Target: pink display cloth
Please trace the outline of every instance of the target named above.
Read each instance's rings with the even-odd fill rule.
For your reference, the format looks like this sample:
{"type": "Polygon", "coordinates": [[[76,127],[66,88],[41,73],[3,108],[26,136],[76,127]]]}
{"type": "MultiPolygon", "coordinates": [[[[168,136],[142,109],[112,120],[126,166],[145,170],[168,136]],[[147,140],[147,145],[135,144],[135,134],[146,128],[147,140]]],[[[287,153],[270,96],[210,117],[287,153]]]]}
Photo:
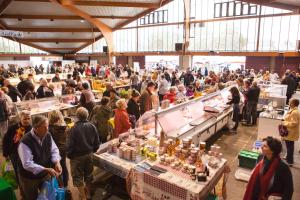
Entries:
{"type": "MultiPolygon", "coordinates": [[[[227,161],[223,158],[217,169],[209,168],[210,172],[210,176],[208,177],[206,182],[199,182],[191,180],[188,175],[182,172],[163,165],[158,165],[158,162],[152,163],[168,170],[168,171],[157,176],[147,172],[142,173],[135,169],[131,169],[127,178],[127,188],[132,200],[158,200],[162,199],[177,200],[201,200],[205,199],[208,195],[214,188],[222,177],[230,171],[227,165],[226,166],[227,161]]],[[[225,188],[225,184],[226,178],[223,178],[223,189],[225,188]]],[[[223,198],[226,199],[226,193],[227,192],[223,191],[223,198]]]]}

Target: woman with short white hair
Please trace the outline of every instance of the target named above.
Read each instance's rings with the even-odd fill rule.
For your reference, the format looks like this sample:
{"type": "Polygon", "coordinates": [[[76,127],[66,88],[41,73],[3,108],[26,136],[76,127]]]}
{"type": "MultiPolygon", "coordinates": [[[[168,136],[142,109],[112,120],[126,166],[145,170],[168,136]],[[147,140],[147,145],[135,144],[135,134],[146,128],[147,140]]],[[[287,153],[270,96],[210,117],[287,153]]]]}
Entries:
{"type": "Polygon", "coordinates": [[[176,99],[181,99],[186,97],[185,92],[185,86],[182,84],[181,84],[177,86],[178,91],[176,95],[176,99]]]}
{"type": "Polygon", "coordinates": [[[11,125],[8,129],[5,135],[4,135],[2,148],[3,154],[3,155],[7,160],[8,158],[11,160],[16,176],[18,182],[18,172],[17,168],[18,158],[18,151],[17,149],[20,141],[25,134],[31,130],[31,115],[30,111],[24,110],[19,113],[20,122],[16,124],[11,125]]]}
{"type": "Polygon", "coordinates": [[[127,104],[125,99],[121,99],[116,102],[117,109],[114,110],[115,114],[114,123],[115,121],[115,136],[116,138],[121,134],[128,131],[130,129],[131,125],[130,120],[129,122],[129,117],[126,108],[127,108],[127,104]]]}

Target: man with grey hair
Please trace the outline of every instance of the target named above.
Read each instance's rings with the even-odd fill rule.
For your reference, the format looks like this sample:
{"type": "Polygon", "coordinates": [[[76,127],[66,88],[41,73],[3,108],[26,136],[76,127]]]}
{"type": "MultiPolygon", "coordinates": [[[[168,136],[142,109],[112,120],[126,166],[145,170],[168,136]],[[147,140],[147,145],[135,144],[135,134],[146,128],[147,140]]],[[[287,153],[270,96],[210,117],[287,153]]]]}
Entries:
{"type": "Polygon", "coordinates": [[[75,124],[71,129],[67,142],[67,156],[70,160],[71,169],[71,173],[73,181],[73,185],[78,188],[80,199],[91,199],[90,190],[90,185],[94,179],[92,174],[93,170],[93,153],[97,151],[100,145],[98,133],[96,127],[92,123],[87,120],[89,114],[87,109],[81,107],[77,109],[76,114],[78,120],[75,124]]]}
{"type": "Polygon", "coordinates": [[[18,167],[20,186],[24,199],[27,200],[37,199],[38,193],[39,188],[41,184],[51,176],[52,177],[60,175],[62,171],[60,163],[60,157],[58,148],[52,138],[48,130],[48,120],[45,116],[39,115],[33,118],[32,123],[32,130],[23,136],[20,142],[18,149],[19,159],[18,163],[18,167]]]}

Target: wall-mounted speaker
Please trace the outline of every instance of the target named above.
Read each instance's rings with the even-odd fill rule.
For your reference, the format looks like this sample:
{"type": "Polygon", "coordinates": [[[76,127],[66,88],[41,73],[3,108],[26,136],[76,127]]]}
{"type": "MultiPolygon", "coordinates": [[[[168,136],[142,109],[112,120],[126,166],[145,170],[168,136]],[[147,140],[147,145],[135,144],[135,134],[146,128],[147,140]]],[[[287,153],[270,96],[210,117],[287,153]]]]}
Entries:
{"type": "Polygon", "coordinates": [[[183,51],[184,47],[184,44],[182,43],[175,43],[175,51],[183,51]]]}
{"type": "Polygon", "coordinates": [[[108,46],[103,46],[103,52],[106,53],[108,52],[108,46]]]}

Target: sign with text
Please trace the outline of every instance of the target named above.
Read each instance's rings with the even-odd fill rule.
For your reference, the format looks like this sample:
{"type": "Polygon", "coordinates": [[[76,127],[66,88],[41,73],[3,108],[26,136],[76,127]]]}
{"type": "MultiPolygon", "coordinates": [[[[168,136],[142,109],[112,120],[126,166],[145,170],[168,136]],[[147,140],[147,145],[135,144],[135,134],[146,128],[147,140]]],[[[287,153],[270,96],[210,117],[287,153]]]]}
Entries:
{"type": "Polygon", "coordinates": [[[0,30],[0,36],[4,37],[8,37],[21,38],[24,36],[23,32],[18,31],[6,30],[0,30]]]}

